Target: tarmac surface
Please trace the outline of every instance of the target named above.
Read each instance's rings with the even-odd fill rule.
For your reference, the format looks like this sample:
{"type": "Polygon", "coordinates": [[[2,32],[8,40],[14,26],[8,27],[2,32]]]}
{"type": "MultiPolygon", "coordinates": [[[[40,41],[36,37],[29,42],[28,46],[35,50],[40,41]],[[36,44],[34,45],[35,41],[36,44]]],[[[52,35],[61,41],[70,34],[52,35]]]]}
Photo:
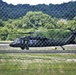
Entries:
{"type": "Polygon", "coordinates": [[[24,49],[26,50],[22,50],[19,48],[14,48],[9,46],[9,44],[0,44],[0,53],[76,53],[76,44],[72,45],[74,44],[64,46],[65,50],[64,49],[63,51],[61,47],[57,47],[56,51],[55,48],[56,47],[40,47],[34,48],[36,47],[32,48],[31,48],[28,50],[24,49]]]}
{"type": "Polygon", "coordinates": [[[0,50],[0,53],[76,53],[76,50],[0,50]]]}

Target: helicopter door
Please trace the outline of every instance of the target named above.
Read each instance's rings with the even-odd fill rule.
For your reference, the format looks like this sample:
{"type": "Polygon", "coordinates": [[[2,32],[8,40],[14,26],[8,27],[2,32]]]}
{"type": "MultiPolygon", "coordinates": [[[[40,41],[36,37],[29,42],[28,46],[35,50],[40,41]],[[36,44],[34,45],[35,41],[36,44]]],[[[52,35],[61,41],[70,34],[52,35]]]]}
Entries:
{"type": "Polygon", "coordinates": [[[22,45],[26,45],[27,44],[27,40],[21,39],[21,43],[22,45]]]}
{"type": "Polygon", "coordinates": [[[24,41],[26,50],[29,50],[28,44],[28,40],[26,40],[24,41]]]}
{"type": "Polygon", "coordinates": [[[26,47],[27,51],[29,49],[28,45],[28,41],[23,39],[21,41],[21,49],[25,49],[26,47]]]}
{"type": "Polygon", "coordinates": [[[21,45],[23,45],[24,44],[24,40],[22,38],[21,40],[21,45]]]}
{"type": "Polygon", "coordinates": [[[20,42],[21,46],[20,44],[21,49],[25,49],[25,43],[24,39],[20,39],[20,42]]]}

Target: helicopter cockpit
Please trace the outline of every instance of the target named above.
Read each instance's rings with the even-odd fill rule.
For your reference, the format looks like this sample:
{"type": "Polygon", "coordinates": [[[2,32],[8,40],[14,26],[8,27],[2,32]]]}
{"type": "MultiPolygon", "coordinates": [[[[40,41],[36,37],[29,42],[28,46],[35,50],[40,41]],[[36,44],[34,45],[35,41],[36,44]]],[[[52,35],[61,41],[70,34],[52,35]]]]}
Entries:
{"type": "Polygon", "coordinates": [[[18,39],[14,40],[13,44],[19,44],[20,43],[20,39],[16,38],[18,39]]]}
{"type": "Polygon", "coordinates": [[[21,47],[21,45],[27,44],[27,40],[25,40],[22,38],[17,38],[17,39],[13,41],[10,45],[12,47],[21,47]]]}
{"type": "Polygon", "coordinates": [[[19,43],[20,45],[20,39],[17,38],[17,39],[13,41],[10,45],[10,46],[14,47],[18,46],[19,43]]]}
{"type": "Polygon", "coordinates": [[[20,44],[20,42],[21,42],[19,38],[17,38],[17,39],[13,41],[10,45],[10,46],[15,47],[19,46],[17,45],[20,44]]]}

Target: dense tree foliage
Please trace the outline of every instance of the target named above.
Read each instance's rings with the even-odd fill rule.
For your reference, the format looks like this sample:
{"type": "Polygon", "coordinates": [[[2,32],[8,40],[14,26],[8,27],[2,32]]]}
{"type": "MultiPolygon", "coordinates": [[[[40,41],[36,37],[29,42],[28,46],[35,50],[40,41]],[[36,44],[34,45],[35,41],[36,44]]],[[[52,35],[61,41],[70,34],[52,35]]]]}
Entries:
{"type": "Polygon", "coordinates": [[[2,1],[3,0],[0,0],[0,19],[7,20],[10,18],[12,19],[16,19],[25,15],[27,12],[32,11],[42,11],[44,13],[49,15],[53,17],[60,18],[69,19],[73,19],[76,15],[76,1],[72,2],[65,3],[61,4],[55,4],[57,5],[51,4],[48,5],[42,4],[35,5],[23,4],[24,5],[20,4],[16,5],[8,4],[7,3],[2,1]]]}
{"type": "Polygon", "coordinates": [[[0,40],[14,40],[14,39],[19,37],[22,36],[26,36],[29,34],[18,34],[21,33],[30,32],[34,32],[33,36],[40,36],[49,38],[53,38],[57,39],[58,37],[58,39],[63,38],[61,39],[68,37],[68,36],[70,33],[69,29],[68,31],[67,28],[71,28],[72,29],[76,28],[76,17],[75,17],[71,20],[64,19],[52,18],[52,17],[48,15],[43,13],[44,12],[34,12],[30,11],[26,14],[24,14],[26,15],[17,19],[9,19],[6,21],[2,20],[1,18],[0,21],[0,40]]]}

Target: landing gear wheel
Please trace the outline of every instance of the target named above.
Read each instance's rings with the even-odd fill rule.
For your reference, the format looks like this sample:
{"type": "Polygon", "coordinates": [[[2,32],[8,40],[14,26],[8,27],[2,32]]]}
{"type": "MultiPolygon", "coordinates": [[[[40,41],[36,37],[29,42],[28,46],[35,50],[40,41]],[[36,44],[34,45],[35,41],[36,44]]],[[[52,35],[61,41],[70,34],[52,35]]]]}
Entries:
{"type": "Polygon", "coordinates": [[[57,50],[57,47],[55,47],[55,50],[57,50]]]}
{"type": "Polygon", "coordinates": [[[29,47],[26,47],[26,50],[29,50],[29,47]]]}
{"type": "Polygon", "coordinates": [[[26,49],[24,48],[26,47],[21,47],[22,50],[26,49]]]}

